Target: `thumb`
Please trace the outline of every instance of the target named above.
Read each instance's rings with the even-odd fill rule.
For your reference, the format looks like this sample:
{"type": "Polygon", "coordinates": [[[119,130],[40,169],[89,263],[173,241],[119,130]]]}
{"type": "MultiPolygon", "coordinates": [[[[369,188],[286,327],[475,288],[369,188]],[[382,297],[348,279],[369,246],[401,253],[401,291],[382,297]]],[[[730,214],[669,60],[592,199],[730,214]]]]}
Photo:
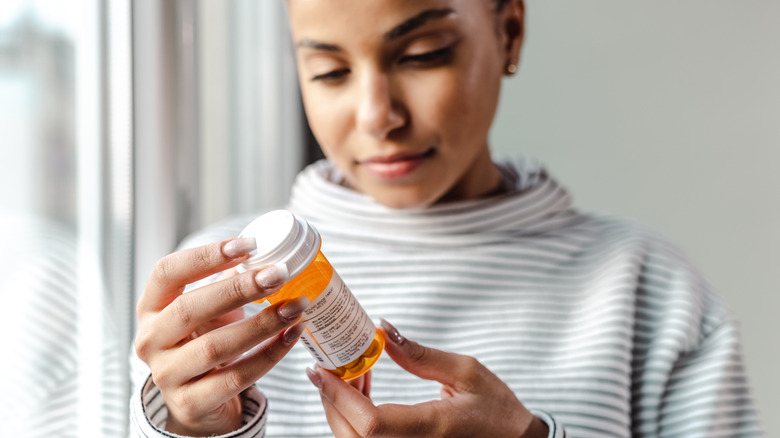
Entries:
{"type": "Polygon", "coordinates": [[[401,336],[397,329],[386,320],[380,318],[380,327],[385,339],[385,350],[393,361],[410,373],[424,379],[437,381],[444,385],[456,388],[463,386],[464,381],[473,373],[475,366],[481,367],[478,361],[471,357],[443,351],[425,346],[401,336]]]}

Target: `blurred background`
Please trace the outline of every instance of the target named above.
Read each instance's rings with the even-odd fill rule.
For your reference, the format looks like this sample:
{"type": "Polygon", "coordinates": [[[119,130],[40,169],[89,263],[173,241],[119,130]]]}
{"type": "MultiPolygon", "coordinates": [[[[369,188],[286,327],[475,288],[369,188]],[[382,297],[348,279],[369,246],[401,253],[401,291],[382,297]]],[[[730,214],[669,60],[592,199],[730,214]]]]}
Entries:
{"type": "MultiPolygon", "coordinates": [[[[231,215],[283,205],[296,171],[321,156],[304,122],[282,2],[254,0],[1,0],[0,5],[0,303],[0,340],[5,356],[0,375],[0,436],[125,436],[130,385],[126,363],[134,328],[134,303],[154,262],[192,231],[231,215]]],[[[780,435],[780,419],[772,415],[780,406],[779,347],[773,336],[780,328],[772,312],[780,306],[776,274],[780,265],[780,92],[780,2],[772,0],[698,0],[637,3],[614,0],[558,1],[527,0],[527,38],[518,75],[507,80],[491,142],[496,155],[519,153],[537,156],[570,190],[582,210],[628,217],[656,229],[681,247],[714,285],[741,323],[747,370],[768,437],[780,435]]]]}
{"type": "Polygon", "coordinates": [[[625,2],[615,0],[565,1],[527,0],[527,38],[518,76],[507,82],[492,140],[495,151],[518,151],[539,157],[572,193],[576,204],[583,210],[617,215],[650,226],[681,247],[717,291],[740,322],[748,376],[768,437],[780,436],[780,375],[780,344],[775,337],[780,328],[774,309],[780,308],[780,170],[780,2],[773,0],[708,0],[625,2]]]}

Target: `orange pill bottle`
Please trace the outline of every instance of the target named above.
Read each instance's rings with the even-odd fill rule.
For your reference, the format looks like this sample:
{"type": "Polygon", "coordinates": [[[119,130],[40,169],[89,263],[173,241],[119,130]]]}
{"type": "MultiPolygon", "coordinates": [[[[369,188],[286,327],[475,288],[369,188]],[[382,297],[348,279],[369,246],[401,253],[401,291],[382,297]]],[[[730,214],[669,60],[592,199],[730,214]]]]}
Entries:
{"type": "Polygon", "coordinates": [[[307,326],[300,339],[319,365],[345,380],[353,379],[367,372],[379,358],[384,347],[384,340],[365,311],[320,250],[321,238],[317,230],[304,219],[296,216],[286,210],[276,210],[263,215],[251,222],[238,236],[256,238],[257,248],[248,260],[239,266],[240,271],[259,269],[271,265],[285,265],[289,273],[289,281],[278,291],[265,299],[271,304],[305,295],[311,303],[301,317],[307,326]]]}

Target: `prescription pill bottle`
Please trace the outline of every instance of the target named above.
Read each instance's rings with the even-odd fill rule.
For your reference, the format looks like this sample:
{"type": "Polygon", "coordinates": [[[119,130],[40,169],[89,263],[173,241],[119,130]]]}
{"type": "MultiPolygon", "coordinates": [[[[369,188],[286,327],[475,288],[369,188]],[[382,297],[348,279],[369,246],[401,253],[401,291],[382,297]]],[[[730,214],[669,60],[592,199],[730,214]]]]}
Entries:
{"type": "Polygon", "coordinates": [[[300,339],[319,365],[345,380],[353,379],[368,371],[379,358],[384,347],[384,340],[365,311],[320,250],[321,238],[317,230],[304,219],[296,216],[286,210],[276,210],[263,215],[251,222],[241,233],[239,237],[252,237],[256,238],[257,248],[248,259],[238,267],[239,271],[254,270],[267,266],[281,264],[286,265],[290,279],[279,291],[264,299],[272,304],[306,295],[310,304],[301,317],[307,326],[300,339]]]}

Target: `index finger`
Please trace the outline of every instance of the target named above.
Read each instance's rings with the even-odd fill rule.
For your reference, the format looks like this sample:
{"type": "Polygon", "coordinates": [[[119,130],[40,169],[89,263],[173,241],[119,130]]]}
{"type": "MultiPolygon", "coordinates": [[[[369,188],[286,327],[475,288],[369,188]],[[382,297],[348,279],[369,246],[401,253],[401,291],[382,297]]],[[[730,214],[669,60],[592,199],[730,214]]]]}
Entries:
{"type": "Polygon", "coordinates": [[[426,436],[432,436],[439,427],[440,416],[435,405],[441,401],[430,401],[413,405],[387,404],[376,406],[357,389],[322,368],[318,368],[313,371],[307,371],[314,384],[319,387],[321,395],[330,406],[335,409],[359,436],[364,437],[403,436],[409,435],[426,436]]]}
{"type": "Polygon", "coordinates": [[[391,359],[407,371],[423,379],[437,381],[443,385],[454,388],[458,391],[468,391],[487,375],[484,367],[479,361],[472,357],[428,347],[406,338],[400,335],[395,327],[386,320],[381,318],[380,331],[386,339],[385,350],[391,359]]]}
{"type": "Polygon", "coordinates": [[[163,257],[155,265],[149,277],[143,294],[137,305],[138,316],[145,312],[159,312],[176,299],[184,290],[187,285],[237,265],[246,259],[251,251],[257,248],[255,238],[231,238],[197,247],[181,250],[163,257]]]}

